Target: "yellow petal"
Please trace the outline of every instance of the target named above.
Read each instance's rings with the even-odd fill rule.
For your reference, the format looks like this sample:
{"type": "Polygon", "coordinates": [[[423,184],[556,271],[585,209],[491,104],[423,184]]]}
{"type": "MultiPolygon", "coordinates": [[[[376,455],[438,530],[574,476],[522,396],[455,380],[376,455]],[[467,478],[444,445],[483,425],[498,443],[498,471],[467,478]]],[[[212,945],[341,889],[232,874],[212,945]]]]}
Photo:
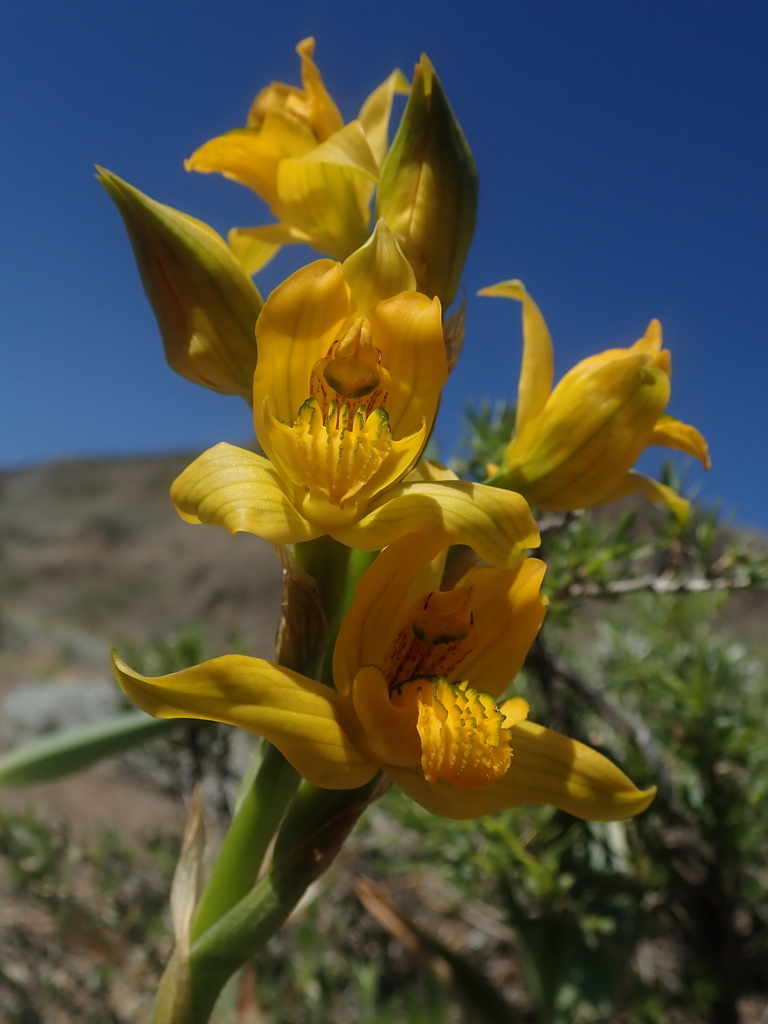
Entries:
{"type": "Polygon", "coordinates": [[[644,355],[650,357],[647,364],[663,370],[667,376],[671,376],[671,355],[668,350],[662,350],[662,328],[659,320],[655,319],[650,322],[645,335],[629,348],[612,348],[593,355],[582,360],[571,372],[578,371],[581,377],[585,378],[595,369],[613,361],[621,359],[631,355],[644,355]]]}
{"type": "Polygon", "coordinates": [[[171,497],[180,516],[188,522],[224,526],[230,533],[245,532],[255,534],[277,545],[310,540],[322,533],[303,518],[294,506],[285,485],[268,460],[256,454],[221,442],[202,454],[175,480],[171,488],[171,497]]]}
{"type": "Polygon", "coordinates": [[[307,234],[315,247],[338,259],[344,259],[363,244],[368,237],[370,216],[369,205],[378,169],[359,122],[353,121],[303,157],[282,160],[277,169],[277,190],[279,202],[274,212],[279,217],[307,234]]]}
{"type": "Polygon", "coordinates": [[[290,276],[270,294],[257,323],[256,331],[258,358],[253,384],[256,434],[259,435],[265,396],[269,399],[269,407],[277,419],[289,424],[294,422],[302,405],[308,397],[311,372],[316,362],[325,355],[352,312],[351,294],[339,264],[328,259],[316,261],[302,268],[290,276]]]}
{"type": "Polygon", "coordinates": [[[401,70],[397,69],[389,75],[387,79],[368,96],[361,108],[358,119],[362,126],[376,162],[380,167],[388,147],[388,130],[394,93],[407,94],[411,88],[401,70]]]}
{"type": "Polygon", "coordinates": [[[316,147],[316,139],[309,128],[296,119],[277,112],[269,112],[260,127],[237,129],[209,141],[193,153],[184,165],[186,169],[204,173],[218,173],[249,187],[265,200],[275,216],[280,216],[276,209],[279,205],[276,179],[278,166],[283,159],[301,157],[316,147]]]}
{"type": "Polygon", "coordinates": [[[319,145],[300,158],[304,163],[323,163],[347,168],[375,183],[378,179],[378,165],[372,153],[360,121],[355,120],[341,128],[319,145]]]}
{"type": "Polygon", "coordinates": [[[306,94],[301,88],[290,86],[285,83],[273,81],[259,92],[250,107],[246,122],[247,126],[257,128],[262,126],[266,117],[270,113],[277,112],[284,116],[291,117],[299,120],[312,131],[311,126],[304,115],[306,111],[306,94]]]}
{"type": "Polygon", "coordinates": [[[511,728],[526,719],[530,710],[528,703],[522,698],[518,696],[504,701],[499,705],[499,710],[504,714],[505,728],[511,728]]]}
{"type": "Polygon", "coordinates": [[[254,275],[266,265],[283,245],[299,242],[307,242],[308,238],[285,224],[279,223],[259,227],[230,229],[227,242],[247,274],[254,275]]]}
{"type": "Polygon", "coordinates": [[[342,266],[345,277],[350,287],[359,314],[366,315],[373,306],[380,301],[406,291],[415,292],[416,282],[413,271],[394,237],[384,221],[380,219],[368,241],[345,260],[342,266]]]}
{"type": "Polygon", "coordinates": [[[650,445],[657,445],[684,452],[698,459],[707,471],[711,466],[711,462],[706,441],[697,429],[666,414],[661,416],[654,429],[651,436],[650,445]]]}
{"type": "Polygon", "coordinates": [[[152,716],[165,719],[186,718],[222,722],[255,732],[276,746],[301,775],[315,785],[332,789],[357,788],[372,778],[377,769],[354,746],[339,722],[339,700],[333,690],[290,670],[264,660],[237,655],[227,655],[169,675],[149,679],[134,671],[113,652],[113,667],[118,684],[135,704],[152,716]]]}
{"type": "Polygon", "coordinates": [[[311,36],[297,44],[296,51],[301,59],[301,68],[302,82],[306,96],[307,105],[306,116],[320,142],[340,129],[343,125],[343,119],[337,107],[325,88],[320,72],[313,60],[315,41],[311,36]]]}
{"type": "Polygon", "coordinates": [[[608,502],[636,493],[642,493],[650,500],[656,503],[668,504],[681,523],[686,522],[690,513],[690,502],[680,496],[670,487],[631,470],[604,500],[608,502]]]}
{"type": "Polygon", "coordinates": [[[535,505],[543,509],[562,510],[589,507],[603,503],[649,443],[652,432],[669,399],[670,388],[669,377],[660,369],[649,364],[649,356],[639,353],[623,355],[595,367],[578,364],[559,382],[531,431],[515,437],[505,453],[504,468],[511,470],[509,484],[519,490],[535,505]]]}
{"type": "Polygon", "coordinates": [[[250,108],[247,121],[249,125],[259,127],[270,113],[275,112],[296,120],[309,131],[316,142],[321,142],[343,126],[343,120],[339,111],[325,88],[319,71],[313,60],[315,40],[310,37],[301,41],[295,48],[300,57],[303,88],[297,88],[281,82],[273,82],[258,93],[250,108]]]}
{"type": "Polygon", "coordinates": [[[427,535],[409,533],[382,551],[363,575],[357,585],[353,602],[341,626],[334,652],[334,679],[339,693],[349,693],[352,681],[363,665],[381,665],[404,615],[419,595],[439,588],[443,570],[446,547],[442,539],[427,535]]]}
{"type": "Polygon", "coordinates": [[[505,571],[483,567],[472,568],[457,585],[472,587],[471,603],[477,644],[473,651],[449,676],[450,681],[468,680],[473,688],[498,697],[518,673],[544,619],[545,605],[539,591],[547,566],[536,558],[528,558],[514,569],[505,571]]]}
{"type": "Polygon", "coordinates": [[[554,369],[553,347],[548,329],[539,308],[529,295],[521,281],[511,280],[481,290],[477,293],[482,296],[508,297],[522,302],[523,336],[523,354],[518,389],[518,401],[516,415],[516,433],[521,434],[527,425],[533,421],[543,409],[552,388],[554,369]]]}
{"type": "MultiPolygon", "coordinates": [[[[348,709],[344,721],[349,734],[359,749],[374,762],[382,766],[417,767],[421,758],[421,742],[416,727],[416,716],[412,707],[399,707],[390,699],[387,682],[379,668],[373,664],[361,668],[355,676],[352,685],[353,713],[348,709]]],[[[342,701],[342,709],[349,703],[342,701]]]]}
{"type": "Polygon", "coordinates": [[[661,353],[663,340],[661,325],[659,319],[653,319],[649,324],[644,336],[633,345],[631,351],[646,353],[653,356],[657,356],[661,353]]]}
{"type": "Polygon", "coordinates": [[[537,527],[526,502],[520,495],[513,492],[462,481],[403,484],[386,492],[375,501],[372,510],[354,526],[333,533],[336,539],[355,548],[368,551],[381,549],[408,533],[421,533],[430,535],[444,544],[465,544],[473,548],[482,559],[497,567],[508,568],[522,559],[522,549],[538,546],[540,540],[537,527]]]}
{"type": "Polygon", "coordinates": [[[408,475],[403,482],[409,483],[421,481],[424,482],[437,482],[449,480],[458,480],[457,474],[452,470],[433,460],[421,460],[408,475]]]}
{"type": "Polygon", "coordinates": [[[399,439],[420,429],[422,422],[426,420],[428,433],[436,414],[439,397],[448,375],[439,299],[431,300],[419,293],[406,292],[380,302],[370,310],[369,317],[374,345],[381,351],[383,364],[390,374],[391,383],[386,405],[393,436],[399,439]]]}
{"type": "Polygon", "coordinates": [[[606,821],[619,820],[634,816],[647,808],[655,797],[656,788],[640,791],[619,768],[592,748],[531,722],[523,721],[511,728],[512,762],[506,774],[496,782],[471,790],[460,790],[441,780],[429,784],[420,772],[398,767],[385,767],[386,771],[406,793],[432,813],[455,819],[467,819],[526,804],[549,804],[585,820],[606,821]]]}

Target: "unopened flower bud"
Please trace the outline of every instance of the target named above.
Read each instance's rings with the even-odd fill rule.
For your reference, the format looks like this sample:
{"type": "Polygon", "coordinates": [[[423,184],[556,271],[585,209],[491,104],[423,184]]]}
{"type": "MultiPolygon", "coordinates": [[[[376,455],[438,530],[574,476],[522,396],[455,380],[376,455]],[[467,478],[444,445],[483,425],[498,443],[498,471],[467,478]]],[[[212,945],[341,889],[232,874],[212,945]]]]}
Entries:
{"type": "Polygon", "coordinates": [[[415,70],[412,89],[398,130],[381,171],[376,215],[385,219],[415,273],[419,290],[431,297],[438,296],[446,309],[455,297],[475,226],[478,195],[477,170],[468,144],[447,100],[441,84],[429,59],[423,54],[415,70]]]}
{"type": "Polygon", "coordinates": [[[255,324],[263,304],[260,294],[222,238],[203,222],[153,200],[108,171],[99,168],[99,180],[115,203],[124,221],[134,252],[145,291],[157,319],[168,363],[177,373],[193,382],[223,393],[240,395],[250,403],[256,358],[255,324]]]}

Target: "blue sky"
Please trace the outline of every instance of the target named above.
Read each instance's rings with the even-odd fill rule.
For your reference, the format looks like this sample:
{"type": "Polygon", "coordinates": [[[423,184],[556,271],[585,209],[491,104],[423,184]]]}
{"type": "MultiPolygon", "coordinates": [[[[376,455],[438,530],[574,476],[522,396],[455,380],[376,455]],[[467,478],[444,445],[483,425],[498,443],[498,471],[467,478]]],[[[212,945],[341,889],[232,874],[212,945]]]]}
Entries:
{"type": "MultiPolygon", "coordinates": [[[[396,0],[384,4],[159,0],[126,2],[5,0],[0,9],[0,80],[4,158],[0,164],[2,208],[0,467],[71,456],[191,450],[250,436],[245,403],[205,392],[169,371],[118,215],[93,177],[93,162],[106,166],[155,198],[207,220],[218,229],[265,222],[269,215],[252,192],[217,177],[185,173],[181,161],[206,139],[243,122],[252,97],[270,79],[299,82],[294,43],[312,33],[328,87],[347,118],[395,65],[408,73],[424,49],[434,61],[475,154],[482,178],[478,231],[464,277],[470,303],[466,351],[446,391],[437,436],[448,454],[467,398],[514,398],[520,349],[519,308],[515,303],[473,298],[477,287],[519,276],[541,306],[555,340],[558,376],[589,353],[635,341],[651,317],[660,317],[675,364],[671,413],[700,427],[711,443],[713,471],[690,474],[706,501],[720,500],[744,522],[768,528],[766,457],[768,362],[768,133],[768,7],[756,2],[581,0],[461,3],[396,0]]],[[[264,294],[311,253],[297,250],[279,257],[257,280],[264,294]]],[[[655,469],[662,454],[653,452],[643,466],[655,469]]]]}

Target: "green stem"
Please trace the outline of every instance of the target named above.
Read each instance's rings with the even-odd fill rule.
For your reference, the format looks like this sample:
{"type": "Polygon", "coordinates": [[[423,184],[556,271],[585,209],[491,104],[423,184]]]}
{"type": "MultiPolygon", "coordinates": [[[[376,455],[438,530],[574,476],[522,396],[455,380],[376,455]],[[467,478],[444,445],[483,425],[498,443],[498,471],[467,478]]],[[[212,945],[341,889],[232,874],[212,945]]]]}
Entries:
{"type": "Polygon", "coordinates": [[[328,624],[329,634],[335,627],[337,631],[343,612],[343,605],[350,554],[351,549],[327,535],[308,542],[297,543],[294,547],[294,556],[299,566],[315,579],[328,624]]]}
{"type": "Polygon", "coordinates": [[[191,984],[191,1014],[188,1024],[205,1024],[226,981],[262,945],[281,927],[309,885],[329,867],[364,809],[378,794],[381,778],[377,775],[370,783],[354,791],[328,791],[303,783],[291,804],[277,838],[270,871],[245,897],[193,944],[190,954],[191,984]]]}
{"type": "Polygon", "coordinates": [[[260,765],[249,785],[244,786],[242,796],[198,904],[191,928],[190,937],[192,943],[242,899],[253,886],[268,846],[291,799],[295,793],[301,777],[277,749],[267,744],[263,759],[258,751],[254,756],[253,769],[260,759],[260,765]]]}
{"type": "Polygon", "coordinates": [[[300,567],[314,578],[317,584],[321,603],[326,617],[327,629],[325,649],[316,677],[327,685],[334,687],[332,672],[333,653],[341,623],[352,602],[359,579],[375,558],[378,552],[367,552],[349,548],[327,536],[312,541],[294,545],[294,556],[300,567]]]}

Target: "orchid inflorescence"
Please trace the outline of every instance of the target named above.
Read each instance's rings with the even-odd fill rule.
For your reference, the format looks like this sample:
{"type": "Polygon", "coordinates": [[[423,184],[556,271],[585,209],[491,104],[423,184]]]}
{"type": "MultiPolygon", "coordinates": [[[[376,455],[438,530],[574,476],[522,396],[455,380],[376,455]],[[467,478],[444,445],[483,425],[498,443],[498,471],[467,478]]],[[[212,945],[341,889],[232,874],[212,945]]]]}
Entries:
{"type": "MultiPolygon", "coordinates": [[[[610,349],[580,362],[553,388],[553,347],[544,319],[520,281],[507,281],[480,292],[521,302],[524,344],[514,435],[484,484],[459,479],[448,469],[423,457],[454,356],[446,347],[446,309],[453,303],[474,227],[478,178],[469,148],[429,59],[422,55],[411,84],[396,70],[365,101],[357,118],[345,124],[313,60],[314,40],[300,42],[302,88],[274,82],[256,96],[243,126],[204,143],[185,163],[188,170],[220,173],[256,191],[278,221],[270,225],[232,230],[227,241],[202,222],[152,200],[106,170],[99,175],[125,220],[171,367],[195,383],[247,399],[261,453],[220,443],[202,454],[173,482],[171,498],[184,521],[254,534],[276,545],[285,566],[284,635],[293,636],[293,649],[283,644],[275,662],[232,654],[160,678],[143,676],[114,654],[115,677],[131,701],[154,717],[222,721],[265,737],[322,802],[324,791],[351,793],[349,807],[363,808],[382,773],[434,814],[463,819],[529,803],[547,803],[584,819],[606,821],[632,817],[650,806],[655,789],[640,790],[603,753],[529,720],[529,707],[513,684],[545,616],[544,562],[527,554],[540,544],[534,509],[565,512],[599,505],[638,491],[686,519],[688,503],[667,486],[632,471],[643,449],[654,444],[682,450],[709,464],[706,444],[698,431],[666,415],[672,366],[656,320],[632,347],[610,349]],[[304,242],[325,255],[289,276],[263,301],[251,278],[285,243],[304,242]],[[388,125],[396,93],[409,95],[394,140],[388,145],[388,125]],[[319,618],[304,614],[307,600],[320,606],[319,618]]],[[[195,964],[243,962],[232,941],[233,901],[216,909],[203,892],[207,929],[176,939],[186,967],[173,975],[179,1009],[155,1020],[207,1020],[205,986],[218,990],[219,975],[201,982],[195,964]]],[[[286,787],[286,815],[273,855],[273,873],[290,860],[291,788],[286,787]]],[[[265,939],[252,908],[248,935],[265,939]]],[[[296,883],[296,898],[311,879],[309,872],[296,883]]]]}

